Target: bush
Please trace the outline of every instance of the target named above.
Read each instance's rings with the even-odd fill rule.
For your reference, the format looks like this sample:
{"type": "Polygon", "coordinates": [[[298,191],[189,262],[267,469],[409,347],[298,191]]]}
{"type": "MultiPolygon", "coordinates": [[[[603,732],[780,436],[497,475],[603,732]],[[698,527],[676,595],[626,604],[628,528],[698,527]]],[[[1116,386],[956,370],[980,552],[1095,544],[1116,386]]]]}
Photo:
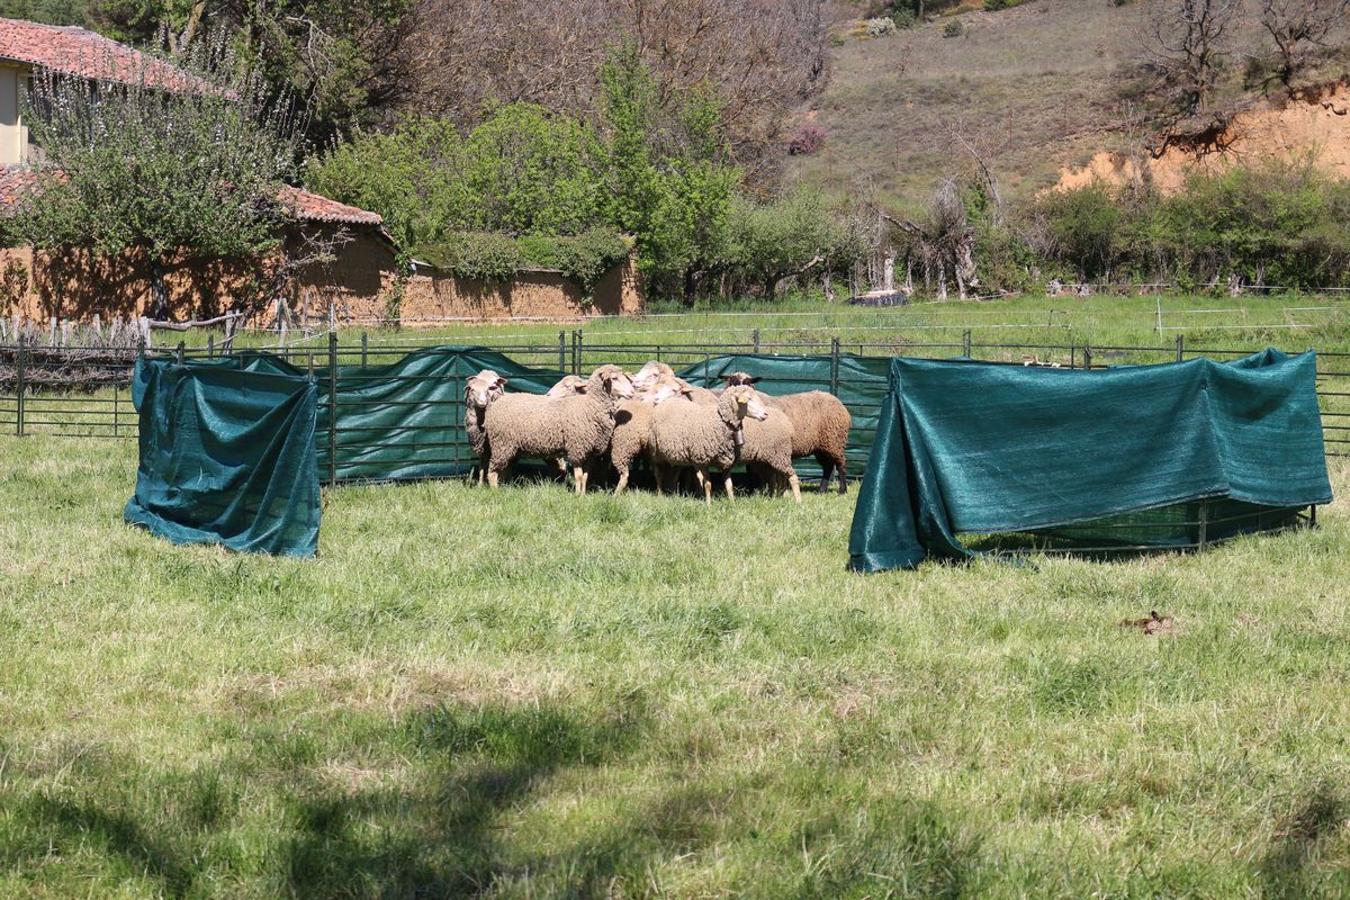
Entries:
{"type": "Polygon", "coordinates": [[[503,281],[512,279],[523,266],[523,256],[516,238],[494,232],[455,232],[447,235],[443,242],[420,248],[418,254],[437,267],[447,270],[460,277],[490,281],[503,281]]]}
{"type": "Polygon", "coordinates": [[[965,32],[964,26],[959,19],[953,18],[944,25],[943,32],[944,38],[954,38],[962,36],[965,32]]]}
{"type": "Polygon", "coordinates": [[[897,25],[893,19],[888,17],[879,17],[866,20],[865,25],[865,31],[869,37],[876,38],[893,35],[897,30],[897,25]]]}
{"type": "Polygon", "coordinates": [[[906,7],[896,9],[891,15],[891,19],[894,23],[897,29],[909,29],[914,27],[917,23],[917,15],[914,10],[906,7]]]}
{"type": "Polygon", "coordinates": [[[813,123],[806,123],[799,126],[788,140],[787,149],[789,155],[810,155],[818,151],[823,146],[828,133],[821,127],[813,123]]]}
{"type": "Polygon", "coordinates": [[[1022,4],[1025,0],[984,0],[984,9],[987,11],[997,11],[1015,7],[1022,4]]]}

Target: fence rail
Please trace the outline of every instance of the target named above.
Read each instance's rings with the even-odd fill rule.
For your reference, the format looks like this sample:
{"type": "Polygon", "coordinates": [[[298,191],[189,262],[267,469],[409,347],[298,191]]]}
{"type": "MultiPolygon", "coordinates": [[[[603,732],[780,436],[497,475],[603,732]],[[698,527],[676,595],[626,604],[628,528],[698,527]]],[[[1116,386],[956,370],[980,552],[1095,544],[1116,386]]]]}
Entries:
{"type": "MultiPolygon", "coordinates": [[[[683,370],[725,355],[798,355],[830,358],[829,383],[819,386],[837,393],[851,381],[843,359],[876,359],[899,355],[927,358],[961,357],[1008,363],[1097,370],[1111,365],[1158,363],[1202,357],[1230,359],[1250,354],[1254,349],[1187,344],[1183,337],[1154,345],[1055,344],[1048,342],[978,342],[967,329],[958,341],[842,341],[838,336],[795,340],[765,340],[758,330],[745,342],[669,342],[634,344],[607,339],[589,342],[583,330],[559,331],[555,341],[493,343],[487,347],[531,367],[580,374],[606,362],[634,368],[654,359],[683,370]]],[[[0,344],[0,433],[123,440],[137,436],[138,424],[130,393],[136,351],[103,347],[43,347],[0,344]]],[[[413,343],[372,343],[364,333],[358,342],[343,343],[333,331],[325,344],[267,350],[322,379],[329,409],[337,402],[334,374],[348,380],[374,376],[361,370],[386,365],[429,345],[413,343]]],[[[1327,352],[1318,355],[1317,383],[1327,454],[1350,457],[1350,352],[1327,352]]],[[[323,441],[325,474],[334,481],[339,453],[360,443],[350,430],[329,427],[323,441]]],[[[186,360],[222,358],[214,347],[189,348],[180,343],[176,348],[156,348],[140,352],[186,360]]],[[[880,404],[855,405],[854,414],[870,420],[880,404]]],[[[456,462],[467,458],[467,447],[445,441],[456,462]]],[[[432,405],[451,401],[418,401],[432,405]]]]}

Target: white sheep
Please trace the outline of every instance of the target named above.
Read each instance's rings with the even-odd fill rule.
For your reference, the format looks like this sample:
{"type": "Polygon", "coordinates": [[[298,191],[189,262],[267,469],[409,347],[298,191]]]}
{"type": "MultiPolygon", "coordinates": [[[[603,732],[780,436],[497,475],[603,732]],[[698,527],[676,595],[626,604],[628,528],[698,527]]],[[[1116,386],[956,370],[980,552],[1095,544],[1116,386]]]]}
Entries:
{"type": "Polygon", "coordinates": [[[738,450],[744,442],[744,419],[763,421],[769,413],[751,387],[732,387],[724,391],[713,407],[699,403],[665,402],[653,407],[650,444],[653,463],[658,467],[657,476],[658,492],[661,488],[661,466],[686,466],[694,468],[699,486],[707,503],[711,502],[712,484],[709,478],[709,467],[716,467],[725,473],[725,486],[728,497],[735,496],[729,472],[738,459],[738,450]]]}
{"type": "Polygon", "coordinates": [[[484,428],[484,421],[488,405],[504,393],[506,379],[491,369],[485,369],[467,379],[465,385],[465,427],[470,447],[478,462],[470,481],[482,484],[486,474],[489,458],[487,434],[484,428]]]}
{"type": "Polygon", "coordinates": [[[559,397],[524,394],[505,394],[489,404],[484,421],[490,455],[487,476],[489,485],[496,488],[500,472],[521,456],[549,459],[560,457],[572,467],[577,494],[586,494],[589,464],[598,456],[608,451],[614,428],[614,413],[617,400],[634,396],[631,380],[617,365],[603,365],[592,373],[583,392],[559,397]]]}

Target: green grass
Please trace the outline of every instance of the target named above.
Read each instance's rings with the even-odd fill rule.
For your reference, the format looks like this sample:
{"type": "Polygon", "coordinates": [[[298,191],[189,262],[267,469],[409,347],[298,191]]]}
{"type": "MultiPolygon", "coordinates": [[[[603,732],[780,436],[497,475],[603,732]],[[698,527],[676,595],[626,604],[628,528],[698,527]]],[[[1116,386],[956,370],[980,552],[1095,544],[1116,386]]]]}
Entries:
{"type": "MultiPolygon", "coordinates": [[[[1321,512],[1319,530],[1243,540],[1196,555],[1161,555],[1110,563],[1045,558],[1023,568],[990,562],[860,578],[843,572],[853,497],[808,495],[801,509],[760,496],[713,504],[640,494],[575,498],[556,485],[512,486],[494,494],[452,483],[342,488],[327,494],[320,558],[298,562],[171,546],[120,523],[136,470],[132,444],[0,437],[0,896],[586,896],[666,893],[681,896],[1330,896],[1350,894],[1350,612],[1350,507],[1344,499],[1321,512]],[[1117,625],[1155,609],[1176,616],[1177,634],[1153,638],[1117,625]]],[[[1350,465],[1335,464],[1332,481],[1342,496],[1350,486],[1350,465]]]]}
{"type": "MultiPolygon", "coordinates": [[[[941,343],[959,349],[965,330],[977,344],[1015,344],[1173,347],[1178,335],[1191,347],[1232,348],[1279,346],[1292,349],[1350,350],[1350,297],[1288,294],[1234,298],[1190,295],[1062,297],[1027,296],[988,301],[925,301],[898,308],[870,309],[827,303],[811,295],[796,296],[780,303],[744,302],[708,311],[653,303],[650,315],[532,323],[510,322],[447,323],[435,326],[397,329],[342,328],[339,339],[343,348],[357,349],[364,331],[371,347],[404,347],[434,343],[466,343],[493,346],[530,344],[543,348],[536,362],[556,361],[560,334],[569,353],[572,331],[580,330],[588,347],[661,344],[665,347],[736,344],[749,348],[757,331],[764,352],[828,352],[830,338],[839,337],[845,350],[857,351],[859,342],[881,346],[862,348],[871,354],[941,343]]],[[[326,337],[322,335],[290,345],[298,360],[312,350],[320,366],[326,353],[326,337]]],[[[239,346],[277,346],[276,333],[242,333],[239,346]]],[[[195,331],[185,338],[204,346],[208,335],[195,331]]],[[[160,346],[173,346],[181,336],[175,335],[160,346]]],[[[1010,350],[1002,356],[1021,358],[1010,350]]]]}

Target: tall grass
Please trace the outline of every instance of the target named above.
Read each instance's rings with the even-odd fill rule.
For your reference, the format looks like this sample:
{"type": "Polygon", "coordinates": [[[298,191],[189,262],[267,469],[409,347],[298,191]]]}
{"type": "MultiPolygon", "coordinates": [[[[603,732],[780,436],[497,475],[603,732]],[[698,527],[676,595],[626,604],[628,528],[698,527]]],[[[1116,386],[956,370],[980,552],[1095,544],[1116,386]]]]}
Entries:
{"type": "MultiPolygon", "coordinates": [[[[810,495],[801,508],[760,496],[713,504],[644,494],[575,498],[555,484],[517,485],[492,493],[449,482],[337,489],[327,495],[320,558],[305,563],[169,545],[121,524],[120,509],[135,479],[132,445],[0,439],[0,896],[167,896],[712,896],[1130,896],[1337,895],[1350,891],[1350,693],[1350,622],[1344,601],[1350,529],[1345,500],[1321,511],[1319,530],[1245,539],[1195,555],[1159,555],[1108,563],[1043,558],[1023,567],[987,562],[863,578],[843,572],[852,497],[810,495]],[[1176,634],[1150,637],[1117,624],[1155,609],[1176,617],[1176,634]]],[[[1350,468],[1336,466],[1335,487],[1350,487],[1350,468]]]]}

